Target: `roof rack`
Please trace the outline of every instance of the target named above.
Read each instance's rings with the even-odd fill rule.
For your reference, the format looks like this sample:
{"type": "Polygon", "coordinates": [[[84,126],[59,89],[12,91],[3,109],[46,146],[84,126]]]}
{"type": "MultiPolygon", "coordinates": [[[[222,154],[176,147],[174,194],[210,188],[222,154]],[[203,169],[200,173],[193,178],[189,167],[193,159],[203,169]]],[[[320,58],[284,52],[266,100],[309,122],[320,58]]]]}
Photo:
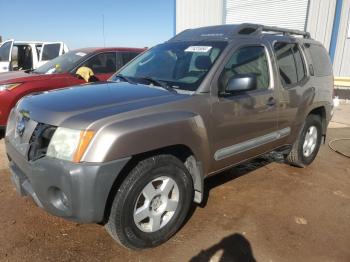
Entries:
{"type": "Polygon", "coordinates": [[[281,33],[284,35],[300,35],[304,37],[305,38],[311,38],[310,33],[305,31],[295,30],[271,26],[266,26],[259,24],[244,23],[239,26],[237,30],[237,34],[247,34],[245,35],[254,34],[260,34],[264,32],[272,32],[281,33]]]}
{"type": "Polygon", "coordinates": [[[233,39],[239,35],[245,35],[258,36],[264,33],[268,32],[272,33],[276,33],[290,36],[291,35],[300,35],[306,38],[311,38],[310,33],[302,31],[296,30],[287,29],[278,27],[265,26],[260,24],[245,23],[241,24],[230,24],[210,26],[191,29],[187,29],[176,35],[168,41],[172,42],[175,41],[185,41],[212,40],[224,40],[233,39]]]}

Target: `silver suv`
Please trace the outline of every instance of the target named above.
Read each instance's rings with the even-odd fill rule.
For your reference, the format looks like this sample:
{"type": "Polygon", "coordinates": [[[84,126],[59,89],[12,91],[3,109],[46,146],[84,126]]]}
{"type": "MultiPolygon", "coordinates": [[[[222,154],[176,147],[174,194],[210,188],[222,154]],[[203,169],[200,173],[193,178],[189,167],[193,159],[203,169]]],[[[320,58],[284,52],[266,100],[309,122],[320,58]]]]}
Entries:
{"type": "Polygon", "coordinates": [[[204,178],[251,158],[273,151],[279,152],[291,165],[304,167],[310,164],[316,156],[332,115],[333,78],[330,60],[324,47],[304,32],[251,24],[206,27],[188,30],[138,56],[113,76],[109,82],[93,84],[30,96],[21,100],[10,114],[5,141],[14,183],[21,194],[31,196],[38,205],[54,215],[85,223],[102,223],[114,239],[128,248],[138,249],[156,246],[168,240],[183,224],[192,202],[200,203],[203,198],[204,178]]]}

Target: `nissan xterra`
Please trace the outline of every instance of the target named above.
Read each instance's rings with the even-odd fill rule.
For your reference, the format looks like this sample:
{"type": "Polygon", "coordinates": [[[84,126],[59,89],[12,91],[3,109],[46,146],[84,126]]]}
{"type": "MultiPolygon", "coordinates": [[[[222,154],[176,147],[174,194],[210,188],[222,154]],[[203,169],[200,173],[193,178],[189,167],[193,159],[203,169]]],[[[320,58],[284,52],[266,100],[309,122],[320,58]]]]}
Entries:
{"type": "Polygon", "coordinates": [[[168,240],[183,224],[190,208],[191,202],[201,203],[204,192],[204,178],[255,157],[273,151],[285,157],[286,162],[299,167],[304,167],[310,164],[316,156],[332,115],[333,78],[331,62],[325,48],[318,42],[311,39],[309,33],[253,24],[214,26],[187,30],[138,56],[121,69],[107,82],[33,95],[21,99],[11,113],[8,121],[5,142],[14,184],[21,194],[31,196],[37,204],[51,214],[83,223],[96,223],[103,224],[112,237],[128,248],[139,249],[156,246],[168,240]]]}

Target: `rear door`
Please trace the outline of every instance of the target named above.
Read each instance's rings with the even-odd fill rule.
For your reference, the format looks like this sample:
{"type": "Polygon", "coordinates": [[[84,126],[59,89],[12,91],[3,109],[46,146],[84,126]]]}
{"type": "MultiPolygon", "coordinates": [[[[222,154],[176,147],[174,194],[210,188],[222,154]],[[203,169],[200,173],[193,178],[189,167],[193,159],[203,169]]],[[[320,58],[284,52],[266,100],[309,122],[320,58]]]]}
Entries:
{"type": "Polygon", "coordinates": [[[10,67],[11,57],[13,46],[14,40],[10,40],[3,42],[3,43],[0,47],[0,73],[2,72],[6,72],[10,71],[10,67]]]}
{"type": "Polygon", "coordinates": [[[298,135],[300,128],[305,120],[305,116],[308,105],[312,104],[315,97],[315,88],[310,83],[310,77],[308,76],[305,57],[300,45],[298,43],[290,41],[277,41],[273,43],[273,47],[275,54],[276,64],[278,68],[278,81],[275,82],[278,86],[279,94],[279,116],[278,123],[280,128],[287,128],[291,129],[291,137],[286,138],[286,144],[289,140],[294,142],[294,138],[298,135]]]}
{"type": "Polygon", "coordinates": [[[50,42],[48,43],[44,43],[41,48],[38,65],[37,64],[36,68],[44,64],[48,61],[53,59],[64,53],[66,48],[64,43],[62,42],[50,42]]]}

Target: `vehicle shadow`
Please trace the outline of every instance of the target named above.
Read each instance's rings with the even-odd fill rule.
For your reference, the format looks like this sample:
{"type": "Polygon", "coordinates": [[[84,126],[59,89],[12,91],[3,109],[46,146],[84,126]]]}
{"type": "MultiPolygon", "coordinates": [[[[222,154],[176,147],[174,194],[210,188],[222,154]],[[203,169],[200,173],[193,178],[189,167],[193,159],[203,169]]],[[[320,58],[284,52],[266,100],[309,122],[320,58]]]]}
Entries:
{"type": "Polygon", "coordinates": [[[189,260],[191,262],[201,262],[218,261],[223,262],[228,261],[233,262],[255,262],[256,260],[254,257],[252,249],[250,244],[248,240],[241,234],[236,233],[224,238],[218,243],[212,246],[205,250],[203,250],[189,260]]]}
{"type": "Polygon", "coordinates": [[[205,179],[203,201],[200,206],[205,207],[209,198],[210,192],[213,188],[217,187],[247,174],[255,170],[265,166],[277,160],[267,155],[266,156],[262,156],[242,163],[229,169],[209,177],[205,179]]]}

